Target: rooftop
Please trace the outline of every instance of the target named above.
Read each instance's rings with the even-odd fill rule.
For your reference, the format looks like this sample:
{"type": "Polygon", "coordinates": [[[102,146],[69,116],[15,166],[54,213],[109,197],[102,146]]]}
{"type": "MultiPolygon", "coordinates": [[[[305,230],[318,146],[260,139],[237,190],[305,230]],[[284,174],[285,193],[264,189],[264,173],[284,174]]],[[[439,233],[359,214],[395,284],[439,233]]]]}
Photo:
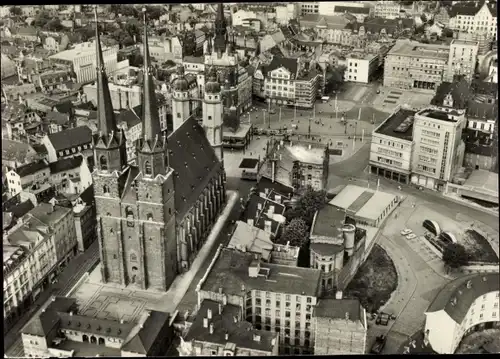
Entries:
{"type": "Polygon", "coordinates": [[[43,160],[39,160],[39,161],[32,162],[18,167],[14,170],[21,178],[27,176],[31,175],[35,173],[43,170],[49,167],[49,165],[47,161],[43,160]]]}
{"type": "Polygon", "coordinates": [[[255,194],[252,194],[246,208],[242,216],[245,220],[252,219],[255,226],[263,230],[265,229],[266,221],[271,222],[271,230],[272,234],[276,234],[276,232],[283,220],[279,215],[283,216],[285,210],[285,206],[276,202],[272,199],[255,194]]]}
{"type": "Polygon", "coordinates": [[[56,151],[64,150],[91,143],[92,141],[92,131],[86,126],[81,126],[73,128],[47,135],[56,151]]]}
{"type": "Polygon", "coordinates": [[[264,261],[269,261],[271,256],[271,252],[273,248],[273,243],[268,232],[247,223],[238,220],[235,230],[227,247],[236,249],[240,251],[261,254],[264,261]]]}
{"type": "Polygon", "coordinates": [[[380,125],[375,129],[375,133],[378,133],[384,135],[389,136],[408,141],[412,141],[413,133],[412,129],[413,125],[413,121],[416,111],[408,110],[404,109],[400,109],[391,115],[380,125]],[[406,121],[407,125],[402,125],[406,121]]]}
{"type": "Polygon", "coordinates": [[[500,285],[499,273],[490,273],[486,274],[483,273],[479,274],[473,274],[462,277],[446,284],[437,295],[426,311],[429,313],[444,310],[456,323],[462,323],[472,303],[479,297],[490,292],[499,291],[500,285]]]}
{"type": "Polygon", "coordinates": [[[416,113],[416,115],[425,117],[436,120],[440,120],[440,121],[456,123],[458,120],[453,116],[449,113],[444,111],[439,110],[430,108],[425,108],[427,109],[423,109],[416,113]]]}
{"type": "Polygon", "coordinates": [[[464,186],[469,186],[477,188],[481,188],[489,191],[498,193],[498,185],[499,179],[497,173],[484,170],[473,170],[469,177],[465,182],[464,186]]]}
{"type": "Polygon", "coordinates": [[[201,304],[200,308],[184,340],[188,341],[192,340],[223,345],[230,343],[236,344],[236,349],[240,348],[260,351],[271,352],[276,342],[278,334],[273,332],[253,329],[251,322],[241,321],[242,314],[240,308],[234,305],[229,304],[221,307],[222,312],[219,315],[219,303],[211,300],[205,299],[201,304]],[[204,327],[204,320],[208,315],[208,311],[211,311],[212,319],[208,319],[208,327],[204,327]],[[210,326],[214,330],[210,334],[210,326]]]}
{"type": "Polygon", "coordinates": [[[316,297],[320,288],[321,270],[286,266],[267,263],[260,263],[260,267],[261,271],[268,272],[266,276],[249,277],[249,268],[254,260],[254,254],[250,253],[245,253],[226,248],[221,248],[221,251],[206,279],[201,286],[201,290],[213,292],[218,292],[220,287],[225,294],[242,296],[246,293],[241,291],[243,287],[245,291],[252,290],[268,291],[270,292],[310,296],[316,297]]]}
{"type": "Polygon", "coordinates": [[[55,207],[48,203],[41,203],[29,212],[33,216],[46,225],[52,226],[57,223],[69,213],[72,213],[71,209],[55,205],[55,207]]]}
{"type": "Polygon", "coordinates": [[[333,319],[340,319],[354,321],[361,321],[364,325],[363,310],[360,303],[358,299],[320,299],[318,303],[314,309],[314,316],[319,317],[333,319]]]}
{"type": "Polygon", "coordinates": [[[26,143],[17,141],[10,140],[2,138],[2,160],[13,161],[24,163],[28,156],[33,150],[32,146],[26,143]]]}
{"type": "Polygon", "coordinates": [[[239,166],[239,168],[250,169],[254,169],[258,165],[259,161],[258,159],[252,158],[244,158],[241,162],[239,166]]]}
{"type": "Polygon", "coordinates": [[[343,236],[342,235],[341,227],[345,217],[345,213],[331,205],[327,205],[317,213],[315,221],[313,226],[313,230],[312,235],[316,236],[337,237],[343,236]]]}
{"type": "MultiPolygon", "coordinates": [[[[95,42],[88,42],[84,44],[78,44],[81,45],[71,49],[65,50],[55,54],[49,57],[49,59],[57,59],[61,60],[72,61],[78,57],[81,56],[93,55],[95,52],[95,42]],[[81,46],[86,45],[88,46],[81,46]]],[[[103,46],[102,51],[107,51],[109,47],[103,46]]]]}
{"type": "Polygon", "coordinates": [[[83,156],[80,155],[75,157],[65,158],[60,159],[57,161],[49,164],[50,168],[52,174],[54,174],[65,171],[71,170],[77,168],[81,166],[83,160],[83,156]]]}
{"type": "Polygon", "coordinates": [[[426,44],[414,41],[404,40],[398,40],[394,46],[389,52],[388,55],[405,56],[424,58],[436,58],[444,60],[442,61],[447,61],[449,54],[449,46],[429,44],[426,44]]]}

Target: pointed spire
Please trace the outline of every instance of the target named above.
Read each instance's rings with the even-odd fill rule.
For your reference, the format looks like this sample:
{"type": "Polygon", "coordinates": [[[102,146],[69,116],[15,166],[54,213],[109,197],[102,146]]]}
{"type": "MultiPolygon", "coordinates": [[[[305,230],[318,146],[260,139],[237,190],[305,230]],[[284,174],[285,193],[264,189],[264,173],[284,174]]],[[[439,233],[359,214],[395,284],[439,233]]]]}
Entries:
{"type": "Polygon", "coordinates": [[[97,75],[96,79],[97,89],[97,101],[98,123],[98,128],[102,135],[107,136],[117,132],[117,127],[112,104],[108,83],[108,79],[105,72],[102,50],[100,42],[99,23],[98,24],[97,5],[94,8],[96,27],[96,67],[97,75]]]}
{"type": "Polygon", "coordinates": [[[227,30],[227,25],[226,20],[224,15],[224,11],[223,4],[219,3],[218,5],[215,23],[215,32],[214,47],[214,51],[220,53],[224,52],[226,50],[227,30]]]}
{"type": "Polygon", "coordinates": [[[142,137],[144,141],[149,141],[150,144],[154,144],[161,135],[161,128],[155,92],[155,85],[153,80],[151,63],[149,51],[147,31],[146,13],[146,9],[143,7],[144,34],[143,43],[144,73],[143,90],[142,119],[143,123],[142,130],[142,137]]]}

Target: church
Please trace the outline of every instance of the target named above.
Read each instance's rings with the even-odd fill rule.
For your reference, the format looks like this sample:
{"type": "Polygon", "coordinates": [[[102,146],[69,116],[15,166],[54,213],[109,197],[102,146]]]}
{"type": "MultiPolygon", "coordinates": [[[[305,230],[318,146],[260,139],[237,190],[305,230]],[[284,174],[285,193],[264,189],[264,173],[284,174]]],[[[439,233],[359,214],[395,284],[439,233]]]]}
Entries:
{"type": "MultiPolygon", "coordinates": [[[[97,215],[102,281],[127,286],[135,286],[141,289],[168,290],[176,276],[188,270],[226,203],[225,176],[222,148],[222,132],[221,87],[212,74],[206,85],[203,106],[203,122],[201,126],[194,118],[188,118],[171,133],[161,129],[153,80],[146,24],[146,15],[144,12],[144,74],[142,104],[142,134],[136,145],[136,162],[128,165],[124,131],[118,129],[111,101],[107,76],[105,72],[99,33],[96,29],[98,112],[99,133],[94,137],[95,168],[93,174],[97,215]]],[[[171,85],[175,88],[174,101],[181,104],[186,84],[182,76],[171,85]]]]}

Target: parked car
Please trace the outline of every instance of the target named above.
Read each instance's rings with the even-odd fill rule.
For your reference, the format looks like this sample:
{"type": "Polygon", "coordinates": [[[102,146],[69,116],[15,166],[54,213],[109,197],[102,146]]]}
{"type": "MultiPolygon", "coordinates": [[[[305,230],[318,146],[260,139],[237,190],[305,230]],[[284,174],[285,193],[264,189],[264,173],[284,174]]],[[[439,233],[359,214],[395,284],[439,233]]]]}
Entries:
{"type": "Polygon", "coordinates": [[[409,233],[411,234],[406,235],[406,238],[410,240],[416,238],[417,236],[413,233],[409,233]]]}
{"type": "Polygon", "coordinates": [[[273,109],[268,112],[271,114],[276,114],[276,111],[273,109]]]}
{"type": "Polygon", "coordinates": [[[379,335],[381,336],[377,336],[375,342],[372,347],[370,351],[371,354],[381,354],[381,353],[385,346],[387,338],[383,335],[379,335]]]}
{"type": "Polygon", "coordinates": [[[401,231],[401,235],[405,236],[412,233],[412,230],[410,229],[405,229],[401,231]]]}
{"type": "Polygon", "coordinates": [[[389,314],[385,313],[381,313],[377,316],[376,323],[378,325],[382,325],[387,326],[390,318],[389,314]]]}

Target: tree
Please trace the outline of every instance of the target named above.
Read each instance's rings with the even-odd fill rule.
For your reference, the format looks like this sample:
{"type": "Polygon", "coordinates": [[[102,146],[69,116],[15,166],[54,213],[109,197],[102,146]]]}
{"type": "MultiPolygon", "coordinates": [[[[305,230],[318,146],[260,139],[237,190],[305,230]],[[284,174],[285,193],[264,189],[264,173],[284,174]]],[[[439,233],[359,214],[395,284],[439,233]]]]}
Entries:
{"type": "Polygon", "coordinates": [[[443,260],[445,264],[448,268],[456,269],[461,267],[467,265],[469,260],[469,256],[464,246],[460,244],[456,243],[449,243],[445,248],[443,252],[443,260]]]}
{"type": "Polygon", "coordinates": [[[286,244],[288,241],[291,246],[303,247],[307,244],[308,232],[308,227],[304,220],[300,218],[293,218],[286,227],[280,239],[281,244],[286,244]]]}
{"type": "Polygon", "coordinates": [[[62,24],[60,19],[56,17],[48,21],[44,27],[46,30],[51,31],[58,32],[56,31],[61,31],[63,28],[62,24]]]}
{"type": "Polygon", "coordinates": [[[129,62],[130,66],[139,67],[143,66],[144,62],[144,59],[142,55],[138,52],[134,52],[129,58],[129,62]]]}
{"type": "Polygon", "coordinates": [[[36,27],[42,28],[43,27],[52,19],[47,11],[40,11],[36,16],[33,25],[36,27]]]}
{"type": "Polygon", "coordinates": [[[146,6],[147,14],[148,19],[153,20],[158,20],[163,14],[161,7],[157,6],[146,6]]]}
{"type": "Polygon", "coordinates": [[[345,66],[339,66],[335,67],[331,66],[328,66],[326,72],[326,76],[325,93],[327,94],[333,91],[339,91],[344,84],[344,74],[346,69],[345,66]]]}
{"type": "Polygon", "coordinates": [[[287,211],[286,214],[287,219],[290,221],[295,218],[301,218],[309,228],[312,224],[313,219],[316,212],[324,207],[326,203],[326,192],[322,190],[320,191],[316,191],[309,187],[304,193],[298,200],[294,206],[294,207],[287,211]]]}
{"type": "Polygon", "coordinates": [[[133,39],[135,35],[135,40],[136,42],[139,38],[140,40],[142,26],[140,25],[138,20],[134,19],[131,19],[125,24],[124,29],[133,39]]]}
{"type": "Polygon", "coordinates": [[[444,37],[448,38],[452,38],[454,33],[453,30],[452,30],[448,28],[443,28],[441,36],[444,37]]]}
{"type": "Polygon", "coordinates": [[[21,16],[23,15],[23,11],[22,11],[21,7],[17,6],[13,6],[8,10],[10,10],[10,14],[14,16],[21,16]]]}

